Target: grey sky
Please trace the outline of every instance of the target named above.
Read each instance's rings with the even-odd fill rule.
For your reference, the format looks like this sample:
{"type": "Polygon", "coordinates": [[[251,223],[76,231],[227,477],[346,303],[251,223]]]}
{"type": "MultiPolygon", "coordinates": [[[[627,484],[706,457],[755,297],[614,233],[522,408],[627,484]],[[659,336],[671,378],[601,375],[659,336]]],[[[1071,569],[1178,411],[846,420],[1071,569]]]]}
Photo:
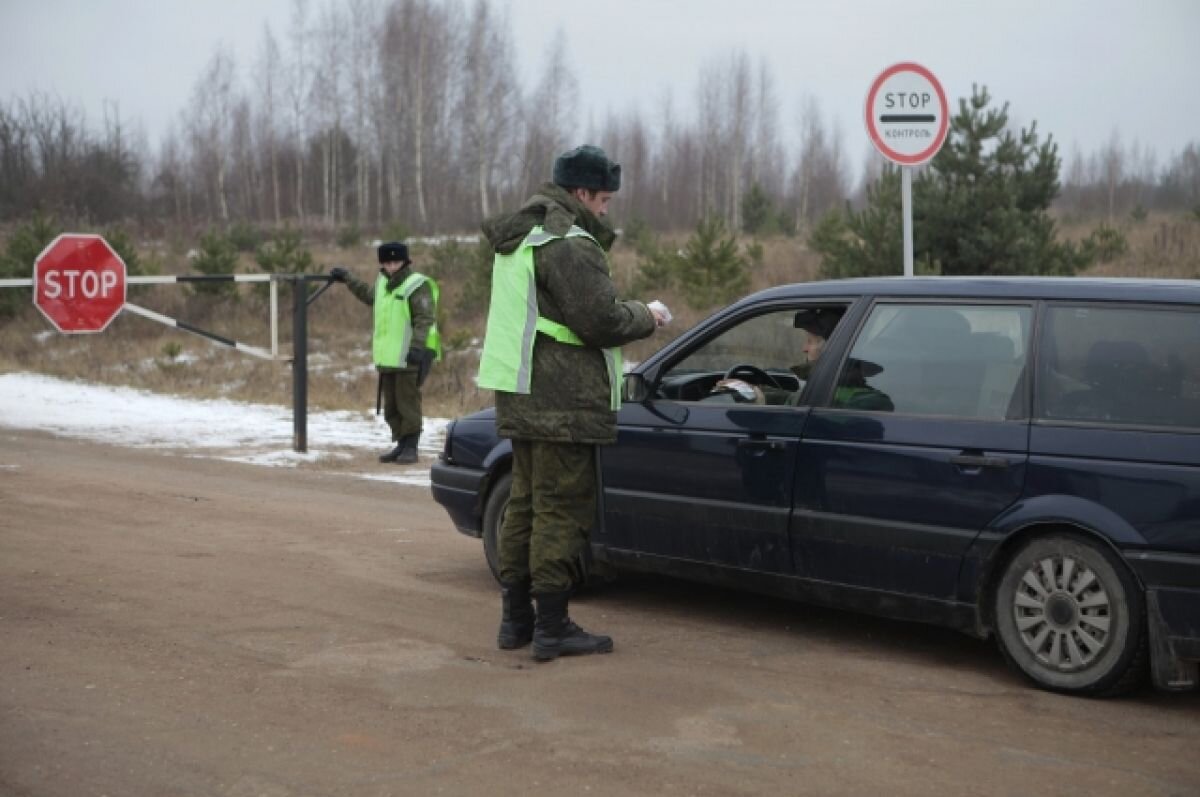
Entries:
{"type": "MultiPolygon", "coordinates": [[[[510,0],[514,30],[521,31],[517,49],[527,85],[532,85],[549,42],[560,27],[566,35],[585,110],[600,120],[606,112],[638,109],[652,122],[668,89],[679,112],[689,109],[704,65],[739,49],[771,65],[780,104],[780,133],[794,139],[801,97],[815,96],[827,117],[839,121],[846,153],[856,166],[868,149],[861,110],[870,81],[888,65],[907,59],[923,64],[940,79],[952,103],[970,93],[972,83],[985,84],[997,100],[1009,101],[1013,118],[1055,135],[1065,157],[1076,145],[1086,154],[1097,150],[1118,130],[1125,145],[1136,140],[1155,149],[1160,162],[1200,137],[1200,46],[1200,0],[1008,0],[895,0],[889,3],[872,0],[610,0],[589,5],[541,0],[510,0]]],[[[38,89],[80,104],[98,125],[103,100],[117,101],[124,118],[141,121],[154,142],[187,103],[194,83],[219,41],[231,47],[245,78],[267,22],[284,41],[292,0],[0,0],[0,98],[7,100],[38,89]]],[[[309,0],[314,10],[325,0],[309,0]]]]}

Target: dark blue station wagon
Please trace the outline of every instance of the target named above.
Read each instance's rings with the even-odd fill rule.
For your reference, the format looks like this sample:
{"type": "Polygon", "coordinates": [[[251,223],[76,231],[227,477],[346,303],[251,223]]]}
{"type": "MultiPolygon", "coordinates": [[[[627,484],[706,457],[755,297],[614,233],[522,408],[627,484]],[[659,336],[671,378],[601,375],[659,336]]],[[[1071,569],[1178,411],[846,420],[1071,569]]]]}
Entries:
{"type": "MultiPolygon", "coordinates": [[[[1040,687],[1072,694],[1109,695],[1130,690],[1149,672],[1158,688],[1194,689],[1200,660],[1200,283],[1180,281],[1013,278],[895,278],[795,284],[755,293],[710,317],[626,374],[617,445],[600,448],[601,499],[591,547],[594,560],[621,570],[654,572],[902,619],[946,625],[980,637],[994,636],[1008,661],[1040,687]],[[814,317],[824,319],[827,339],[816,361],[804,362],[814,317]]],[[[492,410],[455,420],[432,473],[433,493],[460,532],[481,538],[495,572],[496,537],[508,495],[511,446],[497,437],[492,410]]]]}

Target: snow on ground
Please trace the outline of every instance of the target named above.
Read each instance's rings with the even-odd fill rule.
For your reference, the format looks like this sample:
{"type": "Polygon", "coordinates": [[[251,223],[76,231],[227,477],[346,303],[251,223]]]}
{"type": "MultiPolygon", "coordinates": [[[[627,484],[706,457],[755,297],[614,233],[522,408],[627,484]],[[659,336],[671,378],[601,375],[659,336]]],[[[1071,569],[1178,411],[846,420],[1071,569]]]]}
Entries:
{"type": "MultiPolygon", "coordinates": [[[[0,374],[0,427],[34,430],[109,444],[176,451],[187,456],[202,456],[272,467],[295,467],[298,463],[325,460],[348,460],[364,451],[381,453],[388,446],[389,432],[385,422],[371,412],[309,412],[307,420],[307,453],[293,452],[293,414],[290,406],[263,405],[223,400],[195,400],[129,388],[104,386],[28,373],[0,374]]],[[[420,445],[421,461],[413,466],[378,466],[379,470],[351,474],[363,478],[429,486],[429,465],[443,446],[448,419],[426,417],[420,445]]]]}

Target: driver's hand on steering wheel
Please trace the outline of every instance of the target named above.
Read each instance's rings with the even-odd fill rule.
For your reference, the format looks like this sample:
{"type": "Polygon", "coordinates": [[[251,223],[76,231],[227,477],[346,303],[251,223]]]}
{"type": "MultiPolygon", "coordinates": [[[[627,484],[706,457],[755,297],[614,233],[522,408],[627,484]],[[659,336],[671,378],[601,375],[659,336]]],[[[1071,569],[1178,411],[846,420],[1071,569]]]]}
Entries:
{"type": "Polygon", "coordinates": [[[765,395],[759,387],[740,379],[722,379],[716,383],[710,392],[715,393],[724,391],[732,393],[741,401],[759,404],[765,404],[765,395]]]}

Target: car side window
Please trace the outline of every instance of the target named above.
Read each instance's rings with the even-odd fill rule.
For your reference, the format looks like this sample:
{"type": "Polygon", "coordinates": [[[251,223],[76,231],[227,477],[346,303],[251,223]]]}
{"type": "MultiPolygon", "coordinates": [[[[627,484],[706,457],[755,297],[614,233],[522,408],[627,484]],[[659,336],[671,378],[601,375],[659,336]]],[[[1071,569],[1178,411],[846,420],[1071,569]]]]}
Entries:
{"type": "MultiPolygon", "coordinates": [[[[694,349],[672,365],[660,376],[656,390],[657,397],[687,402],[742,403],[769,405],[794,405],[806,383],[807,371],[805,349],[810,334],[798,326],[798,313],[806,309],[793,307],[786,310],[774,310],[745,319],[694,349]]],[[[832,309],[839,317],[845,307],[832,309]]]]}
{"type": "Polygon", "coordinates": [[[1041,343],[1037,381],[1037,417],[1044,420],[1123,425],[1200,428],[1200,312],[1182,309],[1053,305],[1048,310],[1041,343]]]}
{"type": "Polygon", "coordinates": [[[840,371],[832,405],[837,408],[995,420],[1017,417],[1023,409],[1019,388],[1025,365],[1032,310],[1030,306],[881,303],[873,308],[840,371]]]}

